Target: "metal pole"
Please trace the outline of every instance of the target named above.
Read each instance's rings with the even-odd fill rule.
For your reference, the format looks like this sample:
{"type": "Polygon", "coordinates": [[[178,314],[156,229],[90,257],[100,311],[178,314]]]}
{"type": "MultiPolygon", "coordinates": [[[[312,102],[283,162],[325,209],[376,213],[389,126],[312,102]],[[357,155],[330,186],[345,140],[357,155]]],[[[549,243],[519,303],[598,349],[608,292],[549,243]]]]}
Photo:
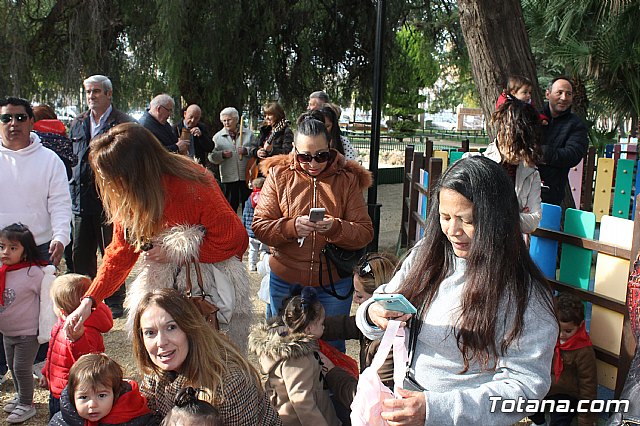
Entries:
{"type": "Polygon", "coordinates": [[[386,0],[377,0],[377,7],[376,32],[374,59],[372,114],[369,168],[373,176],[373,184],[368,190],[368,210],[373,222],[374,232],[374,237],[369,246],[369,251],[377,251],[379,238],[380,226],[380,209],[381,205],[377,203],[378,163],[380,144],[380,128],[382,97],[382,51],[385,16],[386,0]]]}

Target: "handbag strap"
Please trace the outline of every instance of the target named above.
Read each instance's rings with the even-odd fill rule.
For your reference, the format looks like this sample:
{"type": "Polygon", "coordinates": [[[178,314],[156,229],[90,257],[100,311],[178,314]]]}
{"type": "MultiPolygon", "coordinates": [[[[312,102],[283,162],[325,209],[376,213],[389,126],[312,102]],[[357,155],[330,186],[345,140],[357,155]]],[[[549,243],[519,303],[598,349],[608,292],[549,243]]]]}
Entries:
{"type": "Polygon", "coordinates": [[[353,281],[348,292],[344,295],[339,295],[336,290],[331,271],[331,261],[326,252],[324,248],[320,253],[319,260],[320,258],[319,267],[319,284],[322,290],[326,293],[340,300],[345,300],[349,298],[352,294],[354,290],[353,281]],[[328,289],[324,286],[322,276],[323,278],[322,269],[322,260],[323,254],[327,265],[328,278],[329,276],[330,289],[328,289]]]}
{"type": "Polygon", "coordinates": [[[186,296],[191,298],[192,294],[191,266],[191,263],[193,263],[196,274],[197,283],[200,289],[202,299],[206,298],[203,284],[203,279],[200,264],[196,258],[192,258],[191,262],[185,265],[185,278],[186,296]]]}
{"type": "MultiPolygon", "coordinates": [[[[400,322],[395,320],[390,320],[388,324],[377,351],[370,365],[370,366],[376,370],[379,370],[382,366],[387,358],[391,348],[394,344],[394,341],[400,327],[400,322]]],[[[394,367],[395,365],[395,359],[394,361],[394,367]]]]}
{"type": "Polygon", "coordinates": [[[410,328],[409,341],[408,353],[407,360],[408,362],[406,372],[406,376],[409,377],[413,372],[412,368],[414,355],[418,337],[420,330],[421,321],[424,305],[424,303],[418,311],[411,320],[410,328]]]}
{"type": "Polygon", "coordinates": [[[401,388],[408,369],[408,356],[407,349],[405,345],[405,328],[400,328],[393,342],[393,356],[394,370],[393,374],[394,382],[394,393],[399,397],[396,391],[397,388],[401,388]]]}

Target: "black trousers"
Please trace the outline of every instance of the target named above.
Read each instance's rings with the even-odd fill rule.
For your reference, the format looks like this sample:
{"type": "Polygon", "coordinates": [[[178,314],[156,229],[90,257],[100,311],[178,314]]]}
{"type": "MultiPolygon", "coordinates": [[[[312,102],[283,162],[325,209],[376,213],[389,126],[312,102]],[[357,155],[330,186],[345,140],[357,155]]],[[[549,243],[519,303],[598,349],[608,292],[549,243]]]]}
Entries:
{"type": "MultiPolygon", "coordinates": [[[[86,275],[94,279],[97,272],[97,248],[104,257],[105,248],[112,242],[113,226],[105,224],[106,221],[104,215],[87,215],[85,216],[75,216],[73,230],[73,265],[76,273],[86,275]]],[[[105,299],[105,303],[111,307],[115,306],[121,308],[126,294],[126,288],[123,282],[113,295],[105,299]]]]}
{"type": "Polygon", "coordinates": [[[226,183],[222,183],[222,187],[223,193],[225,197],[228,201],[233,211],[237,212],[238,206],[242,205],[242,209],[244,209],[244,204],[245,202],[251,194],[251,191],[244,180],[240,181],[226,183]]]}

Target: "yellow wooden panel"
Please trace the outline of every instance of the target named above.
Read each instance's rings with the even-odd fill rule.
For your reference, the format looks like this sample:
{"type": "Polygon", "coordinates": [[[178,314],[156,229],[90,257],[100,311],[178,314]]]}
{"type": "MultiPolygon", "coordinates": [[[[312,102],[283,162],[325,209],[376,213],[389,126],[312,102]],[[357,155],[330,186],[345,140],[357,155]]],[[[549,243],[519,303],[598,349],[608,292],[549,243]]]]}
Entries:
{"type": "MultiPolygon", "coordinates": [[[[614,298],[624,303],[626,298],[628,274],[630,261],[602,253],[598,253],[596,263],[594,292],[614,298]]],[[[609,216],[603,216],[602,218],[599,239],[602,242],[616,245],[624,248],[630,250],[632,245],[633,230],[634,224],[631,220],[609,216]]]]}
{"type": "Polygon", "coordinates": [[[611,195],[613,178],[614,164],[614,160],[610,158],[598,158],[598,162],[596,172],[596,182],[593,207],[593,212],[596,216],[596,221],[599,222],[602,216],[609,214],[611,201],[611,195]]]}
{"type": "Polygon", "coordinates": [[[592,316],[590,324],[590,333],[591,339],[594,344],[615,354],[618,355],[620,350],[621,338],[623,319],[623,315],[595,305],[592,305],[592,316]]]}
{"type": "Polygon", "coordinates": [[[433,152],[433,157],[442,159],[442,171],[444,172],[448,166],[448,151],[437,150],[433,152]]]}
{"type": "Polygon", "coordinates": [[[596,360],[597,368],[598,384],[606,387],[610,389],[615,389],[616,383],[617,372],[617,368],[600,360],[596,360]]]}

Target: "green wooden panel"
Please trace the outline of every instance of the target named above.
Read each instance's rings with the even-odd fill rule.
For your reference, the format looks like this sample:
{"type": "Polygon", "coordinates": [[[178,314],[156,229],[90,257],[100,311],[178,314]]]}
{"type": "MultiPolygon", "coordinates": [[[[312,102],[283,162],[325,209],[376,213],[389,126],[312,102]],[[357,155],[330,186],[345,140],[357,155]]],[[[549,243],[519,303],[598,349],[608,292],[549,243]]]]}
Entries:
{"type": "Polygon", "coordinates": [[[452,151],[450,154],[450,163],[452,164],[462,158],[462,156],[466,153],[457,151],[452,151]]]}
{"type": "MultiPolygon", "coordinates": [[[[592,251],[565,243],[563,243],[560,263],[559,280],[566,283],[585,290],[589,289],[589,283],[592,259],[592,251]]],[[[593,239],[595,231],[596,217],[594,213],[573,209],[567,209],[565,213],[564,232],[576,236],[586,238],[593,239]]]]}
{"type": "Polygon", "coordinates": [[[629,214],[631,202],[634,165],[634,161],[627,159],[620,159],[618,162],[616,172],[616,180],[614,194],[614,198],[612,210],[612,216],[627,219],[629,218],[629,214]]]}

